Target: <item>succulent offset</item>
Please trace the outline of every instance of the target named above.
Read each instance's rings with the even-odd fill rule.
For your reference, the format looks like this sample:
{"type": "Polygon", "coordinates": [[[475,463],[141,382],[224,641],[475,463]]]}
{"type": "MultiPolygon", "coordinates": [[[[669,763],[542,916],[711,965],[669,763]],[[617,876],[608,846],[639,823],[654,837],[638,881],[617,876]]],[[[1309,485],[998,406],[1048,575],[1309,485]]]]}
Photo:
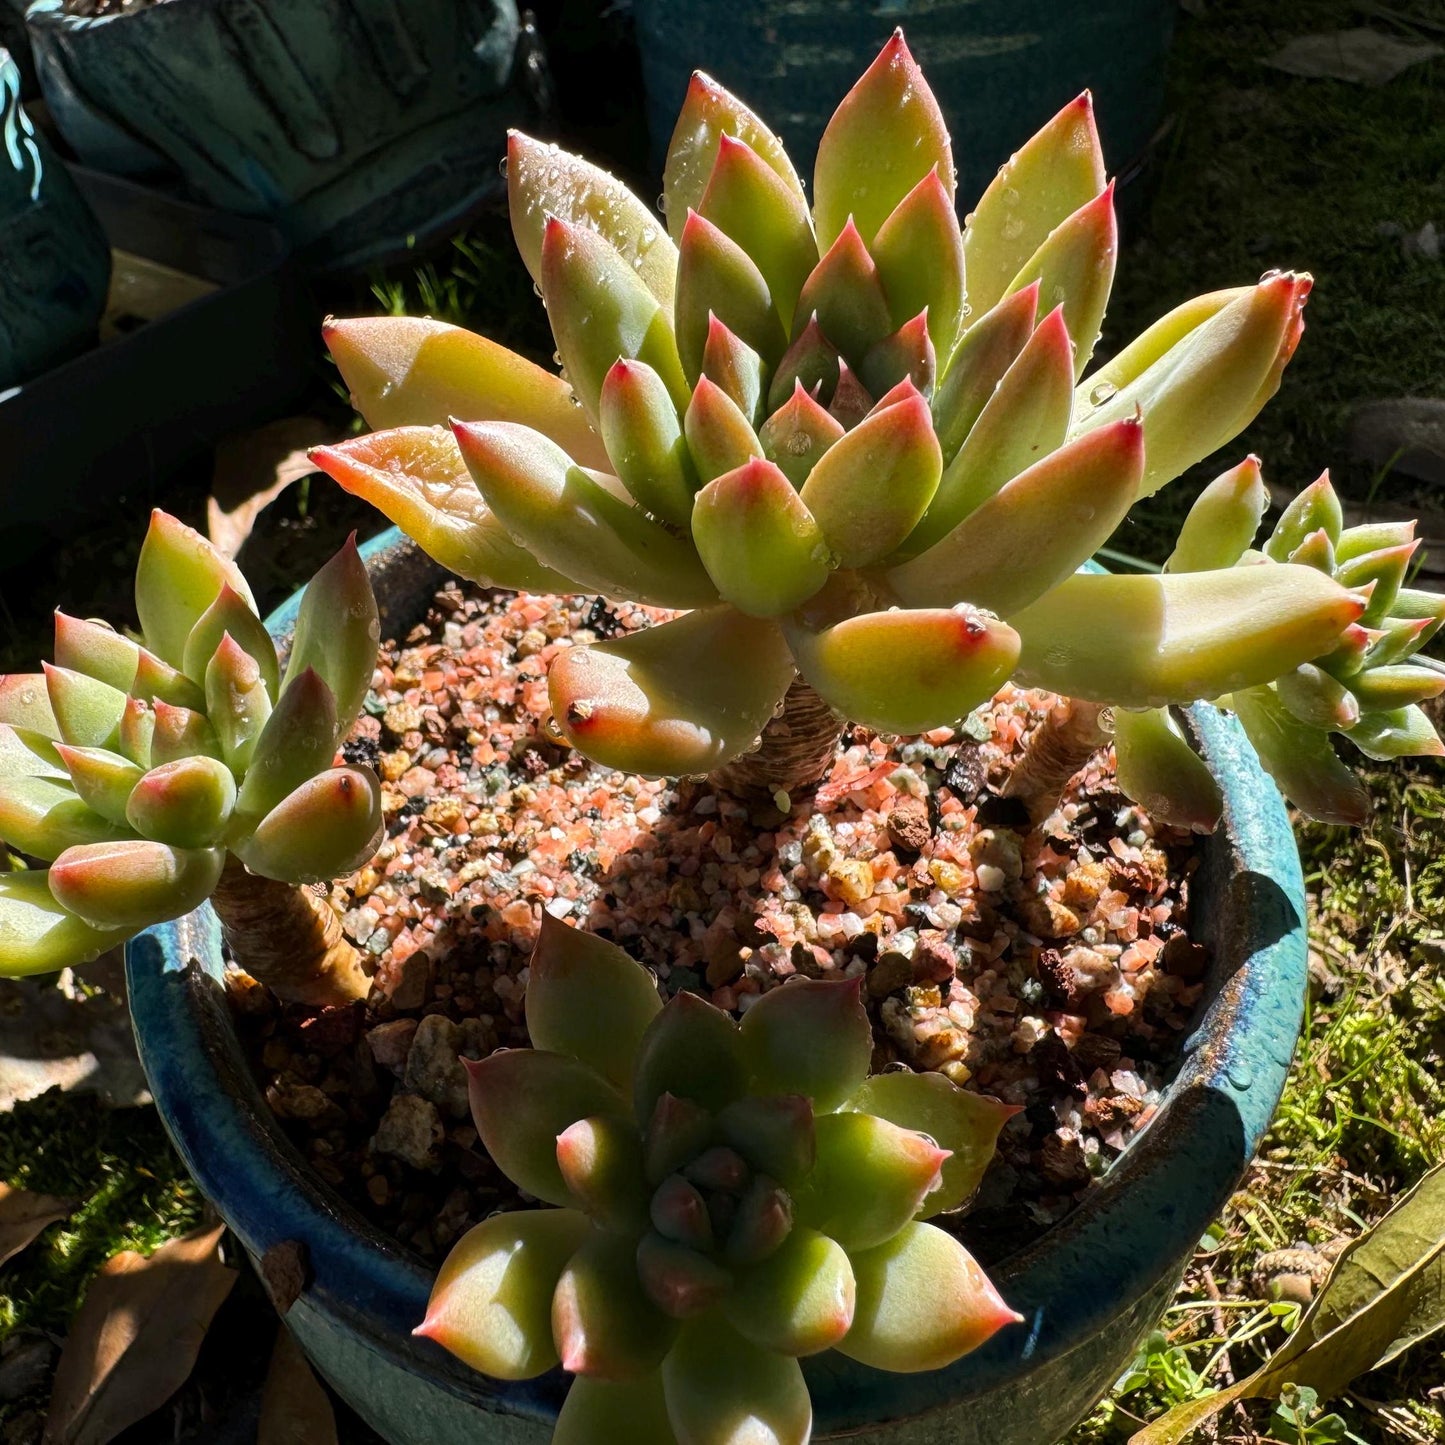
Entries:
{"type": "Polygon", "coordinates": [[[0,676],[0,838],[13,852],[42,865],[0,872],[0,975],[22,975],[82,963],[155,923],[189,912],[217,889],[231,856],[251,878],[296,883],[330,879],[353,870],[373,852],[381,830],[380,785],[369,770],[332,764],[370,685],[380,631],[375,601],[353,538],[317,575],[304,594],[285,676],[240,569],[192,529],[157,510],[140,554],[134,590],[141,634],[136,641],[103,622],[56,614],[55,661],[38,674],[0,676]]]}
{"type": "MultiPolygon", "coordinates": [[[[1234,437],[1271,397],[1300,336],[1309,277],[1278,273],[1180,305],[1087,376],[1116,265],[1115,213],[1087,94],[1068,105],[1007,162],[959,229],[950,141],[940,110],[898,33],[833,115],[819,148],[812,207],[778,139],[740,101],[702,74],[693,77],[663,176],[666,227],[614,178],[554,146],[512,135],[507,166],[513,231],[547,309],[564,373],[555,376],[477,335],[426,319],[332,321],[326,338],[372,434],[314,454],[340,484],[374,502],[447,567],[479,582],[528,590],[594,592],[684,611],[660,626],[564,652],[549,673],[555,723],[575,747],[602,763],[653,774],[707,773],[747,753],[804,680],[841,718],[904,734],[955,722],[1009,679],[1142,715],[1122,722],[1145,780],[1182,745],[1162,708],[1265,686],[1334,650],[1368,605],[1347,568],[1334,575],[1297,558],[1274,566],[1112,577],[1077,573],[1134,504],[1234,437]]],[[[1184,796],[1178,814],[1200,821],[1200,796],[1184,796]]]]}
{"type": "Polygon", "coordinates": [[[531,1049],[505,1050],[468,1066],[473,1119],[489,1155],[516,1185],[551,1208],[496,1214],[464,1235],[441,1268],[421,1333],[488,1375],[527,1379],[560,1364],[575,1376],[558,1421],[554,1445],[807,1445],[813,1413],[798,1359],[832,1348],[876,1369],[915,1371],[942,1368],[1017,1319],[961,1244],[927,1218],[965,1203],[975,1190],[1012,1109],[933,1074],[891,1073],[868,1078],[873,1037],[854,982],[795,981],[760,996],[739,1023],[693,994],[679,993],[664,1006],[647,971],[613,944],[545,917],[524,995],[531,1049]]]}

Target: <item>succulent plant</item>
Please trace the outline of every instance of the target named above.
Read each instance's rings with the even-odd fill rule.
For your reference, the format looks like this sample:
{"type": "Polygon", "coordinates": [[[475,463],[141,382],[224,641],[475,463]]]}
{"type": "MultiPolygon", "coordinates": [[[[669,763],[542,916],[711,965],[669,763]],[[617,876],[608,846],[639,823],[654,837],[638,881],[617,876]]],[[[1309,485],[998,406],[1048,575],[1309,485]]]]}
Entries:
{"type": "Polygon", "coordinates": [[[690,992],[662,1004],[650,974],[617,946],[545,916],[524,995],[531,1049],[503,1050],[468,1066],[473,1120],[492,1159],[517,1186],[552,1208],[496,1214],[467,1233],[444,1261],[419,1330],[480,1371],[509,1380],[533,1377],[559,1364],[575,1376],[557,1425],[554,1445],[806,1445],[813,1413],[798,1358],[833,1349],[875,1368],[914,1372],[946,1366],[1016,1319],[961,1243],[927,1218],[962,1205],[975,1190],[1012,1109],[933,1074],[868,1074],[873,1039],[855,981],[795,981],[760,996],[739,1023],[690,992]]]}
{"type": "Polygon", "coordinates": [[[240,569],[191,528],[156,510],[140,554],[134,592],[141,633],[134,640],[103,622],[55,614],[55,661],[40,673],[0,676],[0,838],[17,854],[46,865],[0,872],[0,975],[24,975],[82,963],[155,923],[187,913],[213,894],[224,920],[250,922],[243,959],[259,976],[270,972],[289,995],[323,1003],[364,992],[365,979],[336,925],[287,885],[329,879],[354,869],[374,851],[381,827],[380,784],[367,769],[332,765],[370,684],[380,632],[375,600],[353,539],[313,578],[302,601],[285,674],[240,569]]]}

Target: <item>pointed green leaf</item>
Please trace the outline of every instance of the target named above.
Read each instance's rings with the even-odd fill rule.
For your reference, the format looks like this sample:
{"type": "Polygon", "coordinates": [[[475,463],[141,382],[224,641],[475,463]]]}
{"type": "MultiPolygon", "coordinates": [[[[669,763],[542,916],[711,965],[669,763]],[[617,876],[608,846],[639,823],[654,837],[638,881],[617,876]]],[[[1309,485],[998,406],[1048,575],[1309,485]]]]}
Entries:
{"type": "Polygon", "coordinates": [[[1393,616],[1384,621],[1375,640],[1370,643],[1365,661],[1369,667],[1386,667],[1405,661],[1420,649],[1432,628],[1431,619],[1396,620],[1393,616]]]}
{"type": "Polygon", "coordinates": [[[938,543],[888,574],[889,583],[908,606],[946,605],[963,600],[1007,618],[1033,602],[1088,561],[1124,519],[1136,497],[1144,465],[1142,426],[1132,418],[1074,440],[1032,465],[972,511],[938,543]]]}
{"type": "Polygon", "coordinates": [[[663,306],[671,306],[678,255],[659,218],[620,181],[593,164],[552,144],[540,142],[515,129],[508,132],[507,175],[510,218],[516,245],[535,283],[541,284],[543,234],[547,218],[554,216],[597,232],[629,263],[663,306]]]}
{"type": "Polygon", "coordinates": [[[903,1128],[925,1134],[951,1154],[942,1162],[940,1187],[925,1196],[918,1215],[925,1218],[942,1211],[959,1208],[974,1195],[994,1154],[1000,1129],[1019,1110],[990,1097],[968,1092],[937,1073],[891,1072],[868,1077],[845,1107],[885,1119],[903,1128]]]}
{"type": "Polygon", "coordinates": [[[84,674],[42,663],[50,706],[58,728],[60,739],[75,746],[112,748],[117,742],[119,723],[125,708],[126,694],[84,674]]]}
{"type": "Polygon", "coordinates": [[[582,1376],[574,1380],[561,1409],[550,1445],[678,1445],[667,1416],[660,1375],[655,1373],[637,1381],[613,1382],[582,1376]]]}
{"type": "Polygon", "coordinates": [[[236,802],[236,816],[252,827],[293,791],[332,763],[338,730],[335,705],[329,688],[312,668],[289,681],[265,724],[254,749],[236,802]]]}
{"type": "MultiPolygon", "coordinates": [[[[187,639],[184,659],[186,676],[203,688],[209,665],[226,634],[255,661],[271,698],[279,693],[279,668],[274,645],[264,625],[246,600],[226,584],[206,612],[198,620],[187,639]]],[[[203,705],[203,692],[197,700],[183,705],[199,708],[203,705]]]]}
{"type": "Polygon", "coordinates": [[[1289,673],[1283,674],[1275,681],[1275,688],[1280,700],[1295,717],[1310,726],[1327,730],[1346,729],[1355,725],[1360,715],[1360,704],[1352,693],[1338,680],[1312,663],[1306,663],[1289,673]]]}
{"type": "Polygon", "coordinates": [[[660,606],[692,607],[706,604],[715,594],[691,545],[615,495],[569,459],[564,451],[537,433],[507,423],[458,424],[455,430],[461,453],[481,493],[502,524],[548,566],[573,579],[577,589],[630,598],[660,606]]]}
{"type": "Polygon", "coordinates": [[[874,1368],[911,1372],[942,1368],[981,1345],[1002,1327],[1022,1320],[1002,1299],[969,1253],[953,1237],[927,1223],[910,1223],[885,1245],[851,1256],[857,1291],[854,1325],[837,1347],[844,1354],[874,1368]]]}
{"type": "Polygon", "coordinates": [[[669,1416],[679,1445],[809,1445],[813,1410],[798,1362],[755,1346],[714,1316],[690,1322],[662,1366],[662,1377],[669,1416]]]}
{"type": "Polygon", "coordinates": [[[756,1093],[805,1096],[819,1111],[837,1108],[866,1077],[872,1054],[872,1030],[859,996],[860,979],[831,982],[801,979],[765,992],[743,1016],[741,1034],[745,1061],[756,1093]]]}
{"type": "Polygon", "coordinates": [[[1114,737],[1119,788],[1157,821],[1203,833],[1213,832],[1223,814],[1223,798],[1220,787],[1204,762],[1184,738],[1165,709],[1136,710],[1116,709],[1114,713],[1114,737]]]}
{"type": "Polygon", "coordinates": [[[1405,664],[1373,666],[1361,671],[1350,683],[1350,690],[1363,710],[1369,712],[1387,712],[1435,698],[1445,691],[1445,673],[1430,667],[1405,664]]]}
{"type": "Polygon", "coordinates": [[[755,1175],[739,1200],[723,1249],[724,1258],[735,1267],[745,1267],[756,1264],[773,1256],[785,1241],[793,1227],[793,1199],[783,1187],[766,1175],[755,1175]]]}
{"type": "Polygon", "coordinates": [[[830,401],[837,386],[840,372],[840,359],[837,349],[823,333],[817,317],[813,314],[779,361],[770,385],[767,406],[776,412],[798,388],[825,404],[830,401]]]}
{"type": "Polygon", "coordinates": [[[649,1024],[661,1010],[662,1003],[650,973],[615,944],[562,922],[544,910],[538,939],[531,958],[525,1000],[525,1014],[529,1038],[536,1048],[566,1054],[587,1063],[622,1090],[630,1087],[637,1048],[649,1024]]]}
{"type": "MultiPolygon", "coordinates": [[[[559,354],[573,390],[595,428],[598,421],[598,406],[603,379],[620,355],[644,361],[659,373],[679,409],[685,405],[688,393],[670,315],[630,265],[605,239],[588,229],[552,217],[547,220],[543,240],[540,283],[559,354]]],[[[679,269],[678,302],[682,301],[683,275],[679,269]]]]}
{"type": "Polygon", "coordinates": [[[817,1118],[817,1165],[795,1197],[798,1222],[827,1234],[851,1254],[879,1246],[895,1236],[925,1205],[928,1195],[941,1184],[940,1170],[949,1153],[924,1135],[868,1113],[844,1112],[817,1118]]]}
{"type": "Polygon", "coordinates": [[[1291,552],[1286,560],[1310,566],[1333,577],[1338,569],[1333,546],[1325,530],[1321,528],[1310,534],[1291,552]]]}
{"type": "Polygon", "coordinates": [[[748,1095],[727,1105],[718,1113],[717,1124],[722,1136],[756,1171],[779,1180],[791,1189],[800,1185],[812,1169],[816,1158],[815,1118],[811,1100],[802,1094],[748,1095]]]}
{"type": "Polygon", "coordinates": [[[224,848],[184,849],[153,841],[128,839],[72,847],[60,855],[49,870],[50,891],[58,902],[96,928],[124,930],[128,933],[189,913],[208,898],[218,882],[226,859],[224,848]]]}
{"type": "Polygon", "coordinates": [[[1359,723],[1346,734],[1359,750],[1372,759],[1386,761],[1405,756],[1445,756],[1445,749],[1429,717],[1419,706],[1411,705],[1389,711],[1363,714],[1359,723]]]}
{"type": "MultiPolygon", "coordinates": [[[[220,759],[222,755],[219,739],[209,721],[202,713],[181,707],[176,707],[157,701],[152,707],[153,719],[150,732],[149,763],[155,766],[193,756],[203,756],[220,759]]],[[[122,750],[131,755],[123,745],[122,750]]]]}
{"type": "Polygon", "coordinates": [[[734,1289],[723,1302],[723,1314],[739,1333],[763,1349],[775,1354],[797,1357],[815,1354],[834,1346],[852,1324],[855,1300],[854,1278],[847,1255],[837,1242],[811,1228],[796,1225],[780,1248],[767,1259],[738,1273],[734,1289]]]}
{"type": "Polygon", "coordinates": [[[1164,565],[1164,571],[1191,572],[1235,566],[1252,544],[1269,500],[1257,457],[1251,456],[1213,480],[1196,499],[1182,525],[1172,553],[1164,565]]]}
{"type": "Polygon", "coordinates": [[[869,416],[827,451],[812,470],[801,492],[802,500],[819,524],[836,564],[848,568],[864,566],[889,554],[910,534],[926,512],[938,486],[943,463],[926,400],[915,392],[911,397],[869,416]]]}
{"type": "Polygon", "coordinates": [[[709,1312],[731,1289],[732,1279],[728,1272],[704,1254],[649,1231],[638,1243],[636,1257],[638,1276],[643,1289],[659,1310],[676,1320],[685,1320],[709,1312]]]}
{"type": "Polygon", "coordinates": [[[144,769],[148,769],[152,761],[152,747],[156,721],[153,707],[136,698],[127,698],[118,733],[118,749],[127,759],[144,769]]]}
{"type": "Polygon", "coordinates": [[[1413,520],[1358,525],[1341,531],[1336,540],[1335,554],[1338,562],[1343,563],[1379,549],[1403,546],[1416,540],[1417,521],[1413,520]]]}
{"type": "Polygon", "coordinates": [[[435,1341],[471,1367],[499,1379],[527,1379],[543,1373],[559,1363],[550,1324],[555,1285],[565,1265],[590,1232],[586,1217],[570,1209],[519,1211],[497,1214],[469,1230],[446,1257],[433,1287],[425,1321],[413,1333],[435,1341]]]}
{"type": "MultiPolygon", "coordinates": [[[[1423,620],[1428,624],[1421,634],[1418,645],[1423,646],[1433,639],[1445,622],[1445,597],[1436,593],[1414,588],[1401,588],[1397,594],[1391,612],[1391,618],[1401,620],[1423,620]]],[[[4,681],[0,679],[0,708],[3,708],[4,681]]]]}
{"type": "Polygon", "coordinates": [[[874,345],[860,361],[858,376],[869,390],[880,397],[905,380],[925,396],[931,395],[936,381],[937,363],[936,353],[929,332],[926,312],[921,312],[890,335],[874,345]]]}
{"type": "Polygon", "coordinates": [[[827,450],[844,435],[844,428],[804,388],[800,382],[795,382],[792,396],[773,412],[758,432],[765,456],[779,468],[794,487],[801,487],[814,466],[827,450]]]}
{"type": "Polygon", "coordinates": [[[146,838],[182,849],[204,849],[220,841],[236,799],[236,783],[225,763],[198,755],[165,764],[146,772],[133,789],[126,807],[126,820],[137,833],[146,838]]]}
{"type": "Polygon", "coordinates": [[[636,1232],[647,1224],[649,1191],[644,1173],[642,1144],[633,1121],[612,1116],[600,1115],[576,1121],[558,1135],[556,1144],[557,1162],[564,1184],[588,1216],[603,1228],[636,1232]]]}
{"type": "Polygon", "coordinates": [[[225,763],[239,778],[244,776],[260,736],[273,710],[273,695],[255,658],[239,646],[227,631],[223,636],[206,670],[206,697],[207,711],[220,741],[225,763]]]}
{"type": "Polygon", "coordinates": [[[557,1137],[581,1119],[602,1115],[624,1119],[627,1109],[620,1094],[591,1067],[568,1056],[535,1049],[499,1050],[480,1062],[462,1060],[468,1072],[471,1113],[483,1145],[497,1167],[517,1186],[547,1203],[575,1207],[577,1202],[566,1184],[557,1160],[557,1137]]]}
{"type": "Polygon", "coordinates": [[[722,136],[726,134],[748,145],[779,177],[800,202],[804,199],[803,187],[777,136],[746,106],[706,73],[694,72],[669,147],[664,168],[664,210],[674,239],[679,238],[689,209],[700,209],[705,191],[714,170],[722,136]]]}
{"type": "Polygon", "coordinates": [[[284,882],[303,883],[343,877],[364,864],[375,852],[383,832],[380,787],[375,775],[366,769],[339,767],[326,770],[297,787],[257,824],[249,837],[232,845],[235,852],[252,872],[284,882]]]}
{"type": "Polygon", "coordinates": [[[1344,587],[1361,588],[1373,583],[1374,587],[1360,621],[1363,626],[1376,627],[1388,616],[1420,543],[1412,542],[1359,555],[1337,566],[1334,577],[1344,587]]]}
{"type": "Polygon", "coordinates": [[[672,1174],[661,1181],[649,1200],[649,1216],[653,1229],[665,1239],[703,1253],[710,1253],[716,1242],[706,1200],[698,1188],[680,1174],[672,1174]]]}
{"type": "Polygon", "coordinates": [[[1026,262],[1065,219],[1104,190],[1106,174],[1090,96],[1087,91],[1067,105],[1002,166],[971,215],[967,217],[964,241],[969,300],[976,318],[997,303],[1026,262]]]}
{"type": "Polygon", "coordinates": [[[313,449],[311,459],[347,491],[372,504],[448,570],[482,585],[543,592],[566,591],[570,581],[540,562],[512,540],[477,490],[449,427],[406,426],[369,434],[334,446],[313,449]]]}
{"type": "Polygon", "coordinates": [[[43,860],[52,860],[69,848],[79,845],[109,841],[128,836],[128,830],[117,826],[86,806],[67,783],[51,777],[31,776],[9,779],[0,790],[0,838],[18,852],[43,860]]]}
{"type": "Polygon", "coordinates": [[[714,1137],[715,1129],[712,1113],[693,1100],[664,1091],[657,1099],[646,1124],[644,1143],[645,1172],[648,1182],[655,1187],[666,1177],[682,1168],[705,1150],[714,1137]]]}
{"type": "Polygon", "coordinates": [[[729,1016],[692,993],[683,992],[674,996],[646,1031],[638,1051],[633,1092],[634,1114],[640,1124],[649,1120],[659,1099],[665,1092],[715,1111],[742,1094],[747,1077],[737,1025],[729,1016]]]}
{"type": "Polygon", "coordinates": [[[639,1281],[634,1236],[594,1231],[569,1259],[558,1280],[552,1303],[552,1330],[564,1370],[609,1380],[636,1380],[656,1371],[677,1335],[678,1324],[651,1301],[639,1281]]]}
{"type": "Polygon", "coordinates": [[[829,576],[829,552],[818,524],[784,473],[771,462],[756,459],[711,481],[698,494],[693,511],[692,534],[701,557],[722,597],[750,616],[771,617],[790,611],[818,591],[829,576]]]}
{"type": "Polygon", "coordinates": [[[124,941],[131,930],[95,928],[67,911],[52,895],[47,882],[47,872],[38,870],[0,871],[0,977],[13,978],[56,971],[85,964],[124,941]]]}
{"type": "Polygon", "coordinates": [[[992,393],[957,454],[944,471],[930,510],[908,541],[908,551],[915,554],[945,537],[965,516],[1008,482],[1061,446],[1067,434],[1072,394],[1072,352],[1061,309],[1056,308],[1039,324],[992,393]]]}
{"type": "MultiPolygon", "coordinates": [[[[126,811],[131,793],[143,775],[143,769],[123,756],[99,748],[78,748],[63,744],[56,748],[64,763],[65,773],[36,773],[32,776],[68,776],[72,786],[85,805],[119,828],[127,827],[126,811]]],[[[3,776],[3,756],[0,756],[0,776],[3,776]]]]}
{"type": "Polygon", "coordinates": [[[623,770],[670,776],[707,772],[752,747],[795,677],[793,660],[779,630],[767,621],[749,618],[727,606],[699,610],[658,626],[559,654],[551,666],[547,682],[553,715],[573,746],[600,763],[623,770]],[[699,671],[697,660],[706,656],[709,666],[699,671]]]}
{"type": "Polygon", "coordinates": [[[830,343],[855,362],[894,329],[878,270],[856,226],[850,220],[825,252],[803,286],[792,320],[791,337],[796,341],[814,318],[830,343]]]}
{"type": "Polygon", "coordinates": [[[704,484],[743,465],[751,458],[762,457],[762,447],[750,421],[730,395],[708,377],[702,376],[698,381],[684,417],[684,430],[694,469],[700,483],[704,484]]]}
{"type": "Polygon", "coordinates": [[[951,197],[937,171],[932,170],[904,197],[878,231],[870,248],[894,323],[898,325],[926,310],[928,330],[940,359],[951,356],[963,317],[965,295],[963,242],[951,197]]]}
{"type": "Polygon", "coordinates": [[[100,621],[75,619],[57,611],[55,618],[55,661],[58,666],[79,672],[119,690],[147,700],[158,697],[177,706],[201,707],[203,699],[199,688],[169,664],[100,621]]]}
{"type": "Polygon", "coordinates": [[[751,424],[760,418],[768,370],[758,353],[736,336],[714,315],[710,314],[700,373],[715,383],[732,399],[751,424]]]}
{"type": "Polygon", "coordinates": [[[424,318],[383,317],[327,321],[322,335],[347,384],[353,404],[373,430],[441,426],[454,416],[469,421],[497,420],[524,424],[552,439],[582,466],[607,467],[607,458],[601,442],[566,381],[497,344],[457,326],[424,318]]]}
{"type": "Polygon", "coordinates": [[[929,171],[936,171],[951,202],[956,186],[950,137],[938,103],[906,44],[901,30],[896,30],[874,62],[840,103],[820,139],[815,170],[815,219],[821,248],[828,248],[853,218],[866,244],[870,242],[896,207],[929,171]]]}
{"type": "Polygon", "coordinates": [[[816,633],[794,624],[786,629],[800,672],[831,706],[848,718],[881,731],[914,734],[954,722],[990,698],[1009,676],[1018,655],[1019,640],[1011,627],[962,605],[952,609],[894,610],[862,614],[816,633]]]}
{"type": "Polygon", "coordinates": [[[1213,697],[1265,682],[1330,649],[1363,608],[1360,600],[1315,570],[1290,564],[1270,564],[1208,572],[1126,576],[1076,575],[1009,620],[1023,641],[1015,676],[1024,684],[1090,700],[1140,709],[1213,697]]]}
{"type": "Polygon", "coordinates": [[[638,361],[620,358],[606,375],[599,403],[601,428],[613,466],[623,485],[645,511],[676,526],[688,525],[698,478],[682,432],[681,420],[664,383],[653,369],[638,361]]]}

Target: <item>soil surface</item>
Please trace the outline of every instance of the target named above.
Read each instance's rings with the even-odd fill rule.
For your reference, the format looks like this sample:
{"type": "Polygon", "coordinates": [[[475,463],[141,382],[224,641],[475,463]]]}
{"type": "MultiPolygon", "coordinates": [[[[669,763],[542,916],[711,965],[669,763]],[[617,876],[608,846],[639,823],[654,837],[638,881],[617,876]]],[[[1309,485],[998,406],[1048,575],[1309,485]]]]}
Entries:
{"type": "Polygon", "coordinates": [[[375,962],[375,986],[366,1004],[321,1012],[285,1006],[235,972],[233,997],[265,1096],[321,1177],[366,1216],[427,1259],[438,1260],[468,1225],[521,1199],[482,1151],[469,1118],[460,1057],[527,1043],[523,1018],[528,959],[543,909],[616,941],[655,972],[665,994],[692,989],[734,1013],[790,976],[865,976],[864,997],[875,1026],[874,1068],[937,1069],[961,1085],[1021,1105],[960,1233],[986,1261],[1030,1241],[1074,1206],[1152,1113],[1201,990],[1207,956],[1186,934],[1190,837],[1156,826],[1114,788],[1110,751],[1099,753],[1042,822],[997,790],[1052,695],[1007,689],[958,728],[893,739],[855,728],[842,737],[834,770],[813,795],[751,808],[695,778],[675,784],[601,769],[555,740],[547,725],[546,666],[560,648],[651,623],[668,614],[590,599],[483,593],[448,586],[410,635],[384,648],[366,708],[343,751],[383,776],[387,837],[374,862],[331,893],[348,934],[375,962]]]}

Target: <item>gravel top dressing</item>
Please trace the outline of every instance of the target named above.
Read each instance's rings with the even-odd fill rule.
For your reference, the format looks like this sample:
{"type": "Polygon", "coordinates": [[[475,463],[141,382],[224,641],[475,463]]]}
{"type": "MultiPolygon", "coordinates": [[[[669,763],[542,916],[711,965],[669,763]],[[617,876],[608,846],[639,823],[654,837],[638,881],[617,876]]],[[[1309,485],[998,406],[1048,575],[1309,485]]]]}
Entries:
{"type": "Polygon", "coordinates": [[[1019,1107],[960,1234],[985,1262],[1010,1253],[1066,1214],[1152,1114],[1201,990],[1207,957],[1186,935],[1190,836],[1155,824],[1116,790],[1107,749],[1077,777],[1055,811],[1037,823],[997,790],[1052,695],[1007,688],[960,727],[900,740],[854,728],[843,737],[832,773],[811,796],[746,805],[696,779],[674,783],[609,772],[555,742],[547,727],[546,666],[559,649],[667,617],[652,609],[574,598],[485,593],[448,586],[409,636],[385,648],[366,709],[344,750],[349,760],[374,765],[383,779],[387,837],[374,862],[330,894],[350,937],[376,960],[374,987],[366,1004],[323,1011],[278,1005],[264,989],[233,972],[233,997],[267,1098],[323,1180],[422,1257],[438,1260],[469,1224],[522,1200],[481,1151],[468,1117],[466,1079],[457,1058],[527,1044],[523,1015],[528,960],[543,910],[612,939],[655,971],[665,995],[691,989],[736,1014],[795,974],[826,978],[861,975],[875,1031],[874,1068],[930,1069],[1019,1107]]]}

